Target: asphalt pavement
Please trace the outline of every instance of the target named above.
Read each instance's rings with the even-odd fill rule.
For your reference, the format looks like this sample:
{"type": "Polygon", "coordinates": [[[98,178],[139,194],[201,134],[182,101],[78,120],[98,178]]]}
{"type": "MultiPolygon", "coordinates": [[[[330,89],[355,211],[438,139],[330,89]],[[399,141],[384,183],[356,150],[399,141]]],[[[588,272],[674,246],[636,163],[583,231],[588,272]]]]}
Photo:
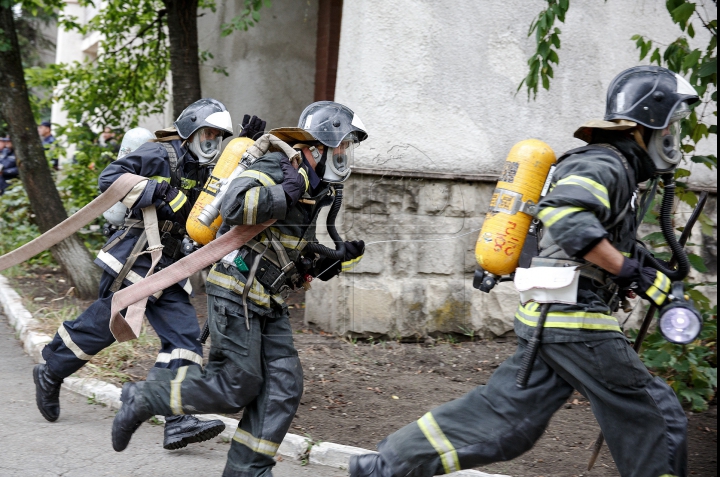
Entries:
{"type": "MultiPolygon", "coordinates": [[[[115,411],[100,405],[92,404],[87,398],[66,390],[61,391],[61,417],[54,423],[47,422],[40,414],[35,404],[35,390],[32,376],[33,360],[25,353],[12,328],[8,325],[6,317],[0,314],[0,477],[42,477],[147,476],[158,477],[197,476],[220,476],[224,467],[229,444],[218,439],[199,444],[192,444],[181,450],[167,451],[162,448],[163,426],[146,423],[136,432],[128,448],[122,454],[112,450],[110,433],[115,411]]],[[[297,460],[283,459],[274,468],[273,477],[347,477],[347,471],[325,466],[310,464],[303,466],[297,460]]]]}

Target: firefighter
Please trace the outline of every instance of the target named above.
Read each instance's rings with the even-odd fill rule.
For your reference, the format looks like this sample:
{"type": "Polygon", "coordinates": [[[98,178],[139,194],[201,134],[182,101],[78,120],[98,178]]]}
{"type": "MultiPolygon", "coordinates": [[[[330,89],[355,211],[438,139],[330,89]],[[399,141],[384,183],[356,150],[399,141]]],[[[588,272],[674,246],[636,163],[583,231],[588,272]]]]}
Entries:
{"type": "Polygon", "coordinates": [[[294,417],[303,391],[303,374],[298,354],[294,347],[287,306],[280,293],[285,289],[301,287],[311,276],[327,280],[357,263],[364,252],[363,241],[343,241],[335,231],[334,220],[340,208],[342,183],[349,175],[354,146],[368,137],[361,122],[349,108],[334,102],[317,102],[307,107],[301,115],[298,128],[275,129],[269,133],[294,146],[296,153],[290,158],[277,151],[261,156],[228,187],[220,211],[225,221],[217,233],[221,234],[233,225],[257,224],[276,218],[275,223],[242,247],[214,265],[207,278],[208,305],[211,346],[209,361],[205,369],[187,367],[164,371],[163,380],[126,384],[122,393],[122,406],[113,423],[112,440],[114,449],[119,452],[126,448],[134,431],[153,414],[216,413],[235,413],[244,408],[243,416],[233,438],[223,477],[270,477],[275,463],[274,456],[294,417]],[[315,235],[316,220],[320,209],[329,205],[328,230],[336,245],[334,249],[318,244],[315,235]]]}
{"type": "MultiPolygon", "coordinates": [[[[98,300],[74,320],[62,323],[53,339],[42,351],[46,363],[35,366],[34,373],[37,405],[43,417],[52,422],[59,418],[59,394],[62,381],[87,363],[92,357],[115,342],[109,328],[111,302],[114,292],[140,280],[147,274],[151,261],[147,254],[142,254],[147,242],[141,209],[151,206],[156,208],[163,249],[157,270],[169,266],[181,257],[181,242],[187,217],[220,152],[222,139],[232,134],[231,116],[223,104],[213,99],[201,99],[188,106],[179,116],[172,127],[157,132],[157,139],[146,143],[148,130],[137,128],[129,132],[117,160],[106,167],[99,177],[99,189],[104,191],[123,174],[130,173],[147,177],[127,194],[120,206],[119,226],[99,253],[95,261],[102,269],[98,300]]],[[[147,379],[153,379],[159,371],[187,366],[200,369],[203,361],[202,346],[198,340],[200,332],[195,310],[189,300],[192,290],[189,280],[183,280],[150,299],[145,314],[161,340],[161,349],[147,379]]],[[[201,421],[193,416],[167,416],[163,448],[176,449],[212,438],[224,429],[223,421],[201,421]]]]}
{"type": "Polygon", "coordinates": [[[544,226],[538,256],[533,259],[531,267],[581,266],[576,303],[551,303],[539,351],[526,388],[515,385],[523,354],[538,322],[540,304],[532,300],[520,305],[515,316],[515,331],[518,336],[518,351],[498,368],[489,381],[456,400],[443,404],[388,437],[378,444],[379,453],[352,457],[349,465],[351,477],[426,477],[513,459],[528,451],[542,435],[551,417],[577,388],[590,402],[621,476],[686,476],[686,416],[672,389],[659,377],[653,378],[628,343],[612,313],[616,306],[619,289],[634,287],[641,296],[661,307],[666,301],[671,282],[667,275],[674,273],[667,267],[651,267],[635,237],[642,216],[636,201],[638,185],[658,174],[671,174],[681,157],[679,125],[699,96],[687,81],[669,70],[654,66],[639,66],[621,72],[608,89],[605,119],[587,122],[575,134],[590,145],[566,153],[559,160],[549,192],[539,205],[538,217],[544,226]]]}

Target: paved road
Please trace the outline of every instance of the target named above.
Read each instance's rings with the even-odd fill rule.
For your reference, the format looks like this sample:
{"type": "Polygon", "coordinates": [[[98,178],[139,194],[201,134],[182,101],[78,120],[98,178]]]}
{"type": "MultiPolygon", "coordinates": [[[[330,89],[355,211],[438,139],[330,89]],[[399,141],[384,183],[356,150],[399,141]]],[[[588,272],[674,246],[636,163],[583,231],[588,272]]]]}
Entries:
{"type": "MultiPolygon", "coordinates": [[[[135,476],[170,477],[185,476],[221,476],[229,444],[213,441],[191,445],[184,449],[170,452],[162,449],[163,427],[146,423],[135,433],[128,449],[121,453],[114,452],[111,446],[110,431],[114,412],[105,407],[89,404],[86,398],[64,390],[61,394],[61,417],[56,423],[49,423],[40,415],[35,403],[32,375],[33,360],[24,353],[5,317],[0,312],[0,477],[48,477],[52,476],[77,477],[114,476],[118,477],[135,476]]],[[[323,466],[301,466],[298,462],[287,459],[278,463],[273,472],[275,477],[346,477],[348,472],[323,466]]]]}

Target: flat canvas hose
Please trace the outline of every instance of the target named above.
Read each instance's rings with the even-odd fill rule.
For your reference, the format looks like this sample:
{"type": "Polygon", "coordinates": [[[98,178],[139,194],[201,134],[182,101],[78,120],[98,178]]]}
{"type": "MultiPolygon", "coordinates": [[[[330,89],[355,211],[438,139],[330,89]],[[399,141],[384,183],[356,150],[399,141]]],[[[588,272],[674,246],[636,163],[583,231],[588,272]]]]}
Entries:
{"type": "Polygon", "coordinates": [[[20,247],[0,257],[0,271],[19,264],[59,243],[98,217],[126,196],[138,183],[149,180],[148,178],[128,173],[122,175],[103,193],[73,215],[35,239],[20,247]]]}
{"type": "MultiPolygon", "coordinates": [[[[700,196],[697,204],[687,222],[678,242],[681,247],[685,245],[690,236],[693,227],[700,215],[707,201],[708,195],[708,191],[703,191],[700,196]]],[[[645,316],[633,346],[634,349],[638,354],[653,318],[658,309],[655,304],[651,304],[645,316]]],[[[604,436],[601,430],[593,446],[593,451],[588,463],[588,471],[592,469],[602,448],[604,441],[604,436]]],[[[674,252],[668,266],[672,267],[676,264],[677,256],[674,252]]]]}

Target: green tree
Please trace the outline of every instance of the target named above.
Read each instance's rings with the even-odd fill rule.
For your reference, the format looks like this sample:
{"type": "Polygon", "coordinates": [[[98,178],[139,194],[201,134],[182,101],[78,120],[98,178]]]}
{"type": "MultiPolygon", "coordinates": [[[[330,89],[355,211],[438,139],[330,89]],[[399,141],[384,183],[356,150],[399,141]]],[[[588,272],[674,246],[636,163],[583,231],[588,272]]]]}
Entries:
{"type": "MultiPolygon", "coordinates": [[[[3,99],[0,103],[0,114],[5,118],[12,118],[8,125],[8,130],[14,146],[20,175],[35,215],[34,219],[42,232],[47,231],[65,219],[67,215],[57,190],[37,131],[27,86],[25,80],[13,9],[14,2],[10,0],[0,0],[0,95],[3,99]]],[[[73,235],[52,248],[52,255],[58,263],[63,266],[75,286],[79,296],[92,298],[96,293],[99,277],[98,269],[93,265],[91,255],[77,236],[73,235]]],[[[20,5],[30,12],[39,12],[38,2],[28,2],[20,5]]],[[[40,6],[46,7],[59,5],[46,3],[40,6]]]]}
{"type": "MultiPolygon", "coordinates": [[[[630,37],[638,51],[640,61],[645,60],[681,74],[696,88],[702,101],[694,106],[690,115],[682,124],[682,150],[692,162],[706,165],[709,169],[717,169],[717,156],[697,154],[697,145],[703,138],[717,142],[716,122],[717,114],[717,22],[702,4],[686,0],[666,0],[667,14],[677,26],[679,37],[665,46],[655,39],[640,35],[630,37]],[[696,49],[691,44],[701,28],[709,33],[708,44],[696,49]]],[[[696,288],[699,284],[689,285],[688,292],[702,313],[706,325],[699,340],[687,346],[674,345],[664,340],[657,331],[648,337],[641,353],[646,365],[665,378],[681,398],[695,409],[704,409],[717,390],[716,334],[717,308],[696,288]]],[[[518,92],[525,86],[529,98],[536,98],[540,86],[548,91],[554,74],[553,65],[558,66],[560,62],[561,30],[556,24],[564,22],[570,6],[570,0],[546,0],[547,5],[531,23],[527,36],[535,36],[536,50],[528,60],[529,72],[518,87],[518,92]]],[[[680,167],[676,171],[679,198],[693,208],[697,202],[697,195],[688,189],[684,180],[690,176],[690,170],[680,167]]],[[[666,244],[659,231],[643,238],[649,245],[662,249],[666,244]]],[[[690,254],[691,265],[701,273],[708,272],[701,257],[690,254]]],[[[712,222],[704,213],[700,218],[704,235],[713,236],[712,222]]],[[[669,252],[661,251],[655,255],[669,260],[669,252]]],[[[657,223],[651,212],[645,219],[657,223]]]]}

